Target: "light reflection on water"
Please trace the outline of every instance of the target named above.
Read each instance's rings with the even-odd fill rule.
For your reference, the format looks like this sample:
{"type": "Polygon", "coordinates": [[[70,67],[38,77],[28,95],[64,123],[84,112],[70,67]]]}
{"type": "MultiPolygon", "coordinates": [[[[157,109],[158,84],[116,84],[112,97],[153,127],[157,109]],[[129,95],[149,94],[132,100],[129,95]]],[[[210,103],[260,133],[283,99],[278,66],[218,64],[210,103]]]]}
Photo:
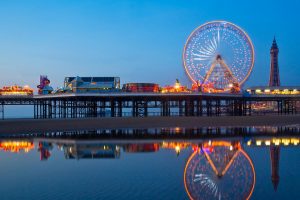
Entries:
{"type": "MultiPolygon", "coordinates": [[[[264,135],[246,136],[237,134],[230,137],[191,137],[191,130],[188,134],[177,129],[167,131],[164,140],[154,133],[151,137],[142,137],[140,131],[136,136],[141,136],[133,139],[132,135],[125,137],[124,132],[120,133],[122,137],[118,137],[117,131],[113,131],[115,137],[99,137],[103,131],[94,131],[94,133],[75,132],[43,134],[22,135],[10,137],[4,136],[0,139],[1,199],[248,199],[284,199],[299,199],[298,189],[300,185],[297,181],[300,177],[300,157],[300,135],[294,130],[293,135],[278,134],[279,127],[270,130],[277,136],[264,135]],[[171,136],[175,134],[186,134],[186,136],[179,138],[171,136]]],[[[112,134],[110,130],[106,133],[112,134]]],[[[262,130],[266,131],[266,127],[262,130]]]]}

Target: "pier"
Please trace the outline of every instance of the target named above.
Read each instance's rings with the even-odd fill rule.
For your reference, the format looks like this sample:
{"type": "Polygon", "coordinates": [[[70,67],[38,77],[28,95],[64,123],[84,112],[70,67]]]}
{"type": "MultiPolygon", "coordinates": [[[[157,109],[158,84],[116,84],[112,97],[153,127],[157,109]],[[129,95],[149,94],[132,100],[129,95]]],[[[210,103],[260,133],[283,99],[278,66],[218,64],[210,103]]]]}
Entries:
{"type": "Polygon", "coordinates": [[[244,96],[241,94],[223,94],[219,93],[215,94],[187,93],[99,93],[95,94],[87,93],[72,93],[68,94],[57,94],[41,95],[18,97],[10,97],[0,96],[0,113],[3,120],[5,115],[5,106],[14,105],[33,105],[34,109],[33,118],[38,119],[65,118],[105,117],[136,117],[159,116],[242,116],[271,114],[296,114],[300,112],[299,104],[300,102],[300,95],[254,95],[244,96]],[[254,108],[258,104],[272,105],[273,110],[259,109],[254,108]]]}

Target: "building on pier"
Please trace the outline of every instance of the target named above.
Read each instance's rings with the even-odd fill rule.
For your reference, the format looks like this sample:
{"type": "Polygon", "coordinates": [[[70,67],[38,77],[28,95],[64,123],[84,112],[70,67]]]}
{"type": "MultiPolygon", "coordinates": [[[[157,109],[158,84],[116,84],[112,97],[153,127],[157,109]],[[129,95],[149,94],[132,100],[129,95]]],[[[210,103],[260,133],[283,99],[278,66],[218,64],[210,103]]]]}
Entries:
{"type": "Polygon", "coordinates": [[[1,95],[4,96],[32,96],[33,94],[33,88],[32,90],[29,86],[25,86],[23,87],[16,85],[12,85],[14,86],[4,86],[4,87],[0,89],[0,97],[1,95]]]}
{"type": "Polygon", "coordinates": [[[155,83],[126,83],[127,84],[124,84],[122,89],[124,90],[122,91],[129,92],[159,92],[159,85],[155,83]]]}
{"type": "Polygon", "coordinates": [[[120,91],[120,78],[118,77],[82,77],[76,76],[78,77],[65,77],[64,84],[64,88],[58,92],[84,93],[90,93],[111,92],[115,92],[120,91]]]}
{"type": "Polygon", "coordinates": [[[53,92],[53,88],[50,85],[50,81],[46,75],[41,75],[40,78],[40,84],[37,86],[38,90],[38,94],[40,95],[51,94],[53,92]]]}
{"type": "Polygon", "coordinates": [[[266,95],[299,95],[300,93],[300,86],[258,86],[256,87],[251,87],[247,89],[247,92],[251,94],[266,95]]]}
{"type": "Polygon", "coordinates": [[[164,93],[187,93],[192,92],[185,86],[181,85],[181,84],[177,78],[176,81],[174,85],[175,86],[166,86],[162,88],[161,92],[164,93]]]}

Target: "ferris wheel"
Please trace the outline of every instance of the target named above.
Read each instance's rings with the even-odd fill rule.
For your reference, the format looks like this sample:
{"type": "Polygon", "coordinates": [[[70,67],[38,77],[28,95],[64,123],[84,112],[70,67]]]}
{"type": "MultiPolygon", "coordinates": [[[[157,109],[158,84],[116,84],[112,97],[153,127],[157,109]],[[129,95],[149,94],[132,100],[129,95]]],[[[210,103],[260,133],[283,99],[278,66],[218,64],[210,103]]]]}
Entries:
{"type": "Polygon", "coordinates": [[[198,27],[191,33],[184,47],[183,54],[183,62],[185,70],[191,81],[195,84],[200,85],[208,91],[216,92],[221,91],[228,91],[235,85],[241,86],[246,81],[252,70],[254,63],[254,48],[250,38],[245,31],[244,31],[239,27],[229,22],[223,21],[212,21],[198,27]]]}

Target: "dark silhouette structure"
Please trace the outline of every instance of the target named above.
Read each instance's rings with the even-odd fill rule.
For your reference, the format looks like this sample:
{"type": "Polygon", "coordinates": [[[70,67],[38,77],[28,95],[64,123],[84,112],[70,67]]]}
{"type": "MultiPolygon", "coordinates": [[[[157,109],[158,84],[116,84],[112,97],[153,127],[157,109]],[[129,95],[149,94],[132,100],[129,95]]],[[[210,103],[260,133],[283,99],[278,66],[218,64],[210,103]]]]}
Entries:
{"type": "Polygon", "coordinates": [[[271,178],[273,186],[275,191],[277,191],[278,186],[280,178],[279,175],[279,169],[280,151],[280,147],[278,146],[271,146],[270,148],[271,166],[271,178]]]}
{"type": "Polygon", "coordinates": [[[279,65],[278,67],[278,55],[279,51],[275,37],[274,38],[271,49],[270,50],[270,73],[269,86],[280,86],[279,65]]]}
{"type": "MultiPolygon", "coordinates": [[[[278,65],[278,55],[279,51],[277,43],[275,37],[274,38],[271,49],[270,50],[270,60],[271,58],[270,65],[270,73],[269,86],[273,87],[280,86],[279,66],[278,65]]],[[[271,146],[270,148],[271,168],[271,178],[273,185],[275,191],[276,191],[279,183],[279,169],[280,151],[280,147],[278,146],[271,146]]]]}

